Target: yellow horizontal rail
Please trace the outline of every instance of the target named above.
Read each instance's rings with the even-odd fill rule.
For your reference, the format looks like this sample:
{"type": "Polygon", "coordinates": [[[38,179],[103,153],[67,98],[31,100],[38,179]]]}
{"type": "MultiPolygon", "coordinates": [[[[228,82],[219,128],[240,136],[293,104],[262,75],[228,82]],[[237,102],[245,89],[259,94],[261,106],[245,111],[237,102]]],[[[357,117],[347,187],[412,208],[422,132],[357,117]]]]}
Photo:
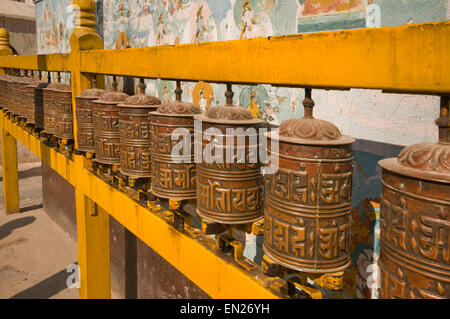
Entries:
{"type": "Polygon", "coordinates": [[[17,56],[0,56],[0,67],[5,68],[31,70],[54,71],[70,71],[70,63],[68,54],[48,54],[46,55],[39,55],[17,56]]]}
{"type": "MultiPolygon", "coordinates": [[[[136,77],[174,79],[198,81],[242,83],[253,84],[265,83],[284,86],[294,86],[339,89],[355,88],[378,89],[394,92],[404,92],[447,95],[450,91],[450,21],[370,29],[360,29],[241,40],[153,47],[134,48],[117,50],[91,50],[81,51],[80,72],[136,77]]],[[[57,54],[48,55],[0,57],[0,67],[21,69],[59,71],[70,71],[69,55],[57,54]]]]}
{"type": "Polygon", "coordinates": [[[73,161],[45,144],[18,125],[5,117],[4,113],[0,111],[0,121],[3,128],[40,158],[49,166],[113,217],[192,281],[210,296],[214,298],[276,298],[281,297],[273,289],[280,287],[280,280],[267,278],[259,269],[248,272],[241,269],[233,263],[232,259],[221,256],[212,246],[211,242],[201,237],[195,238],[174,228],[167,220],[168,212],[152,204],[149,208],[145,208],[123,193],[109,185],[99,178],[80,166],[75,165],[73,161]]]}
{"type": "Polygon", "coordinates": [[[354,88],[381,89],[390,91],[441,94],[450,94],[450,21],[371,29],[361,29],[231,41],[115,50],[94,50],[81,52],[81,72],[152,78],[159,78],[208,81],[212,82],[259,83],[292,86],[334,88],[354,88]]]}

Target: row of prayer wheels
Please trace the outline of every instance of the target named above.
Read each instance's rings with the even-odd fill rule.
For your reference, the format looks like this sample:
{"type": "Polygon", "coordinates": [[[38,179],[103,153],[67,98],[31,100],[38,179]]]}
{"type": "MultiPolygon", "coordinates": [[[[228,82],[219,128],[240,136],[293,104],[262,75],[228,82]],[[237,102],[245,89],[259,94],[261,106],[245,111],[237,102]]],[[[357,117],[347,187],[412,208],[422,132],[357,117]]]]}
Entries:
{"type": "MultiPolygon", "coordinates": [[[[353,157],[352,152],[353,138],[342,135],[338,128],[330,122],[313,118],[311,89],[305,89],[304,117],[285,121],[281,124],[277,134],[273,131],[267,133],[268,162],[263,164],[258,150],[261,145],[259,130],[264,126],[263,120],[255,119],[247,109],[232,105],[231,85],[226,92],[227,105],[211,107],[202,115],[197,105],[181,101],[181,88],[177,80],[176,101],[162,104],[158,98],[145,95],[142,80],[139,93],[134,96],[92,88],[76,97],[77,105],[78,149],[93,154],[97,162],[110,165],[118,165],[122,174],[131,178],[151,178],[151,192],[158,197],[174,200],[196,199],[197,214],[204,220],[213,223],[228,225],[250,224],[264,217],[264,263],[271,269],[295,271],[311,274],[331,274],[339,274],[351,264],[350,252],[353,157]],[[274,172],[263,174],[261,169],[274,163],[278,166],[274,172]],[[201,140],[195,140],[196,123],[201,123],[201,140]],[[188,140],[180,139],[179,129],[187,131],[188,140]],[[201,149],[201,161],[194,162],[197,148],[201,149]],[[214,158],[226,159],[224,163],[205,158],[208,153],[214,158]],[[182,154],[174,152],[180,145],[184,145],[182,154]]],[[[383,171],[383,191],[381,197],[381,296],[387,298],[450,298],[450,144],[448,98],[442,97],[441,116],[437,121],[440,139],[438,143],[423,143],[405,148],[397,158],[379,161],[383,171]]],[[[68,94],[70,89],[37,83],[32,84],[9,77],[0,77],[0,103],[13,113],[27,114],[23,102],[18,98],[24,87],[31,87],[43,97],[44,130],[54,126],[56,135],[68,132],[72,129],[68,94]],[[54,117],[46,113],[47,107],[57,111],[54,117]]],[[[35,111],[35,121],[42,117],[35,111]]]]}

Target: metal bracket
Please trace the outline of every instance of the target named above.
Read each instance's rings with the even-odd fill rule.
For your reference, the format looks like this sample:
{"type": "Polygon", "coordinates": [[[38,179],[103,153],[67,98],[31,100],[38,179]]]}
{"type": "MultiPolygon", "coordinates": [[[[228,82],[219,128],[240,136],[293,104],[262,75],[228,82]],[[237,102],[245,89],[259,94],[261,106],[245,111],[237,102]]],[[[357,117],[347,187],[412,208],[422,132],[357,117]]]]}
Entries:
{"type": "Polygon", "coordinates": [[[249,260],[243,256],[243,252],[244,248],[241,242],[228,237],[227,235],[219,235],[218,242],[218,249],[223,252],[227,252],[232,251],[233,253],[233,258],[236,263],[243,268],[248,271],[256,269],[256,264],[250,260],[249,260]]]}
{"type": "Polygon", "coordinates": [[[252,234],[256,235],[260,235],[264,234],[264,218],[261,219],[257,221],[252,224],[252,231],[251,229],[252,234]]]}

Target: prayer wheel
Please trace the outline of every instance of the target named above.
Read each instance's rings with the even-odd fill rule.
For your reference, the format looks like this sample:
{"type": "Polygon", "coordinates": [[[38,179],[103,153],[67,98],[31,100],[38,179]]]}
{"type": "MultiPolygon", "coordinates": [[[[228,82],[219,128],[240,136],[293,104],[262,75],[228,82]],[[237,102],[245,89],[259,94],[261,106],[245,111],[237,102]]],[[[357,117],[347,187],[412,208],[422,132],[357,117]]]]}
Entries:
{"type": "Polygon", "coordinates": [[[450,299],[450,136],[449,97],[441,97],[441,116],[437,121],[439,128],[439,143],[421,143],[405,147],[396,158],[383,159],[379,163],[382,169],[383,188],[381,197],[380,234],[380,260],[379,260],[381,283],[380,298],[401,298],[450,299]]]}
{"type": "Polygon", "coordinates": [[[176,94],[176,101],[163,104],[159,106],[157,111],[151,112],[152,140],[152,169],[153,173],[152,182],[152,193],[158,197],[176,200],[184,200],[196,198],[196,165],[194,161],[194,115],[201,113],[200,108],[194,104],[181,101],[181,88],[177,87],[176,94]],[[184,145],[191,152],[184,150],[178,154],[172,154],[173,148],[180,140],[172,141],[173,132],[181,129],[190,134],[183,137],[188,139],[184,145]]]}
{"type": "Polygon", "coordinates": [[[55,120],[56,120],[55,137],[62,139],[74,139],[73,128],[72,98],[71,86],[67,84],[61,84],[56,88],[54,90],[55,120]]]}
{"type": "Polygon", "coordinates": [[[20,82],[20,77],[16,76],[12,76],[9,78],[8,89],[8,99],[9,97],[8,105],[9,103],[8,111],[10,111],[12,115],[18,115],[19,102],[20,98],[19,96],[18,98],[20,82]]]}
{"type": "Polygon", "coordinates": [[[91,88],[83,91],[80,96],[75,96],[76,102],[76,109],[77,131],[77,149],[84,152],[95,153],[94,132],[94,126],[92,113],[93,109],[93,101],[98,99],[102,94],[106,93],[106,91],[101,89],[95,88],[91,88]]]}
{"type": "Polygon", "coordinates": [[[42,89],[48,87],[48,82],[44,81],[36,80],[32,82],[27,86],[26,96],[27,104],[28,105],[27,110],[25,117],[28,123],[34,125],[35,128],[40,129],[44,129],[43,97],[43,93],[42,89]]]}
{"type": "Polygon", "coordinates": [[[14,76],[10,76],[7,82],[7,100],[4,102],[6,103],[8,107],[7,108],[10,113],[11,111],[11,115],[13,115],[16,113],[15,110],[16,106],[15,91],[16,81],[18,77],[14,76]]]}
{"type": "Polygon", "coordinates": [[[28,103],[27,98],[26,100],[28,88],[27,87],[33,80],[32,78],[26,77],[18,77],[16,81],[15,82],[14,90],[15,104],[15,112],[19,117],[24,118],[25,118],[27,111],[29,105],[27,105],[28,103]]]}
{"type": "Polygon", "coordinates": [[[43,95],[43,102],[44,124],[44,132],[48,134],[55,135],[56,133],[56,97],[55,90],[59,88],[65,84],[59,83],[50,83],[47,87],[42,89],[43,95]]]}
{"type": "Polygon", "coordinates": [[[8,85],[10,76],[5,74],[1,74],[3,75],[0,75],[0,107],[3,107],[5,110],[8,99],[8,85]]]}
{"type": "Polygon", "coordinates": [[[129,95],[125,93],[113,92],[106,92],[100,96],[98,100],[93,101],[93,109],[92,114],[94,125],[94,139],[96,159],[97,162],[103,164],[120,165],[120,143],[119,120],[119,106],[129,95]]]}
{"type": "Polygon", "coordinates": [[[197,183],[197,214],[206,221],[224,224],[244,224],[253,222],[261,218],[263,214],[262,205],[263,185],[260,162],[258,155],[258,142],[259,128],[263,125],[263,120],[253,118],[249,110],[239,106],[231,105],[232,92],[230,88],[227,92],[227,106],[212,106],[203,114],[195,115],[194,119],[202,122],[202,141],[195,141],[201,143],[202,151],[202,161],[196,165],[197,183]]]}
{"type": "Polygon", "coordinates": [[[314,103],[311,98],[311,90],[306,88],[306,96],[303,102],[305,109],[304,118],[286,120],[279,126],[279,136],[273,132],[267,132],[269,155],[269,162],[276,163],[278,158],[278,170],[272,174],[265,174],[265,197],[266,201],[264,217],[264,239],[263,250],[266,256],[276,263],[292,270],[309,273],[333,273],[340,272],[350,265],[350,239],[352,176],[353,168],[352,145],[355,140],[346,136],[342,136],[338,128],[330,122],[314,118],[312,114],[314,103]],[[272,144],[278,142],[278,149],[272,144]]]}
{"type": "Polygon", "coordinates": [[[120,109],[119,116],[120,146],[120,172],[125,175],[132,178],[151,178],[151,139],[150,116],[150,112],[155,110],[162,102],[158,98],[144,94],[145,87],[141,81],[141,92],[136,95],[128,97],[124,100],[123,104],[119,104],[120,109]]]}

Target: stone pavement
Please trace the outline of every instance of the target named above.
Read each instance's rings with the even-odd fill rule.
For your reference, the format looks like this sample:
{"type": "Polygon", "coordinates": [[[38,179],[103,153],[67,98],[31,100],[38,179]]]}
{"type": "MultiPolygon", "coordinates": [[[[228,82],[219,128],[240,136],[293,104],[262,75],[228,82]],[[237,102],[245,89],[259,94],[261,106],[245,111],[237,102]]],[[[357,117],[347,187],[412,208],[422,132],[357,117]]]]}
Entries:
{"type": "Polygon", "coordinates": [[[41,299],[54,298],[78,298],[78,288],[67,288],[67,281],[72,273],[67,272],[67,267],[77,262],[77,247],[75,242],[57,225],[51,220],[42,208],[42,183],[40,162],[19,164],[19,182],[21,209],[21,214],[5,215],[3,196],[3,183],[0,183],[0,298],[37,298],[41,299]]]}

